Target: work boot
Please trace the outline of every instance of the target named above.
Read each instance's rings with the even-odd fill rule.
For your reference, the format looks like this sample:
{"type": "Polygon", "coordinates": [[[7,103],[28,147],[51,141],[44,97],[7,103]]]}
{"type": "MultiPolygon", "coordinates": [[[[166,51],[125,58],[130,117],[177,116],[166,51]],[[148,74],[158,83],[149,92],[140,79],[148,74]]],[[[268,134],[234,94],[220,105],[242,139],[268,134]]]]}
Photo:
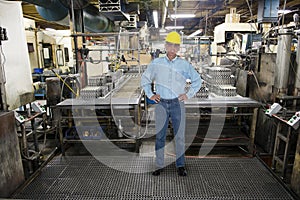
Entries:
{"type": "Polygon", "coordinates": [[[185,168],[183,167],[179,167],[178,170],[178,175],[181,176],[187,176],[187,172],[185,168]]]}
{"type": "Polygon", "coordinates": [[[160,174],[163,170],[162,168],[156,170],[151,174],[154,176],[159,176],[160,174]]]}

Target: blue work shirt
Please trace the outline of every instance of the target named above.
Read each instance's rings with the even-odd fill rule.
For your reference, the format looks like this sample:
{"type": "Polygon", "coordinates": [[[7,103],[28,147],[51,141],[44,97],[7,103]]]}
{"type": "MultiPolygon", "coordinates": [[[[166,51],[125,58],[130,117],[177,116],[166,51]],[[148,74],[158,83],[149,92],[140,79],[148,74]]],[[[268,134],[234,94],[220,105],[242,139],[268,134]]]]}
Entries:
{"type": "Polygon", "coordinates": [[[178,98],[180,94],[184,94],[185,92],[189,99],[193,97],[199,90],[201,86],[202,80],[199,74],[189,62],[179,57],[175,57],[173,60],[169,60],[167,56],[163,57],[157,58],[150,63],[145,71],[142,76],[141,81],[141,85],[145,92],[148,98],[151,98],[154,94],[151,88],[152,81],[154,82],[156,90],[156,94],[159,94],[161,98],[166,99],[171,99],[178,98]],[[187,79],[190,79],[191,83],[191,86],[188,92],[186,93],[185,88],[187,79]]]}

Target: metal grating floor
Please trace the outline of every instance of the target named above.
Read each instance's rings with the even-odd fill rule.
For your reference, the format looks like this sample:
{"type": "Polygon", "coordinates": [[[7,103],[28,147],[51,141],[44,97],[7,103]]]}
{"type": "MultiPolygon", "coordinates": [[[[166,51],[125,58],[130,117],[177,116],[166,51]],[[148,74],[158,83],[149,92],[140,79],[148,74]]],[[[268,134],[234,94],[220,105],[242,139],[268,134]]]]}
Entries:
{"type": "Polygon", "coordinates": [[[107,167],[91,156],[58,156],[48,163],[42,170],[40,175],[18,193],[13,195],[11,198],[16,199],[120,199],[124,200],[133,199],[178,199],[182,200],[187,199],[247,199],[245,200],[256,199],[275,200],[294,199],[285,187],[279,182],[272,175],[257,158],[206,158],[202,159],[192,158],[186,158],[186,167],[188,171],[188,177],[178,177],[174,164],[167,166],[159,177],[152,176],[150,172],[146,173],[137,173],[154,166],[154,157],[137,157],[134,159],[127,159],[115,157],[100,158],[117,166],[117,168],[127,170],[135,173],[124,172],[107,167]]]}

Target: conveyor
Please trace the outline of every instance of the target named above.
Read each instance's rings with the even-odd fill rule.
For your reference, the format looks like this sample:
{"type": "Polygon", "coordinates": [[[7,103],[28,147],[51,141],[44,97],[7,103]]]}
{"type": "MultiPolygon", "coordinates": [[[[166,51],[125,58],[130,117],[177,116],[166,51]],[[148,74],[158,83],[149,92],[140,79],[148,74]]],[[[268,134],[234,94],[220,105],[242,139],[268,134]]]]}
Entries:
{"type": "Polygon", "coordinates": [[[114,90],[114,92],[102,98],[86,99],[82,98],[74,99],[67,99],[56,105],[57,108],[66,109],[74,107],[72,108],[87,108],[85,107],[92,108],[108,108],[110,109],[111,104],[116,106],[120,106],[120,108],[127,108],[128,106],[132,106],[136,105],[140,103],[142,97],[142,93],[140,89],[139,90],[140,82],[140,77],[138,76],[128,76],[119,81],[123,81],[123,83],[120,83],[120,86],[114,90]]]}

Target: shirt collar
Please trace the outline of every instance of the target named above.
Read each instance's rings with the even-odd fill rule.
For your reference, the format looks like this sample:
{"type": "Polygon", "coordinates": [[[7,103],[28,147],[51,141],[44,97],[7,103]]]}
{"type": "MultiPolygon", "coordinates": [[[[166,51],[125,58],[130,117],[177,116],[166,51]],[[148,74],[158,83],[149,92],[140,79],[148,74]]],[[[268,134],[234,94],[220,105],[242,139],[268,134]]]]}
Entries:
{"type": "Polygon", "coordinates": [[[175,61],[178,57],[177,55],[174,59],[170,60],[167,56],[166,54],[165,57],[168,61],[175,61]]]}

